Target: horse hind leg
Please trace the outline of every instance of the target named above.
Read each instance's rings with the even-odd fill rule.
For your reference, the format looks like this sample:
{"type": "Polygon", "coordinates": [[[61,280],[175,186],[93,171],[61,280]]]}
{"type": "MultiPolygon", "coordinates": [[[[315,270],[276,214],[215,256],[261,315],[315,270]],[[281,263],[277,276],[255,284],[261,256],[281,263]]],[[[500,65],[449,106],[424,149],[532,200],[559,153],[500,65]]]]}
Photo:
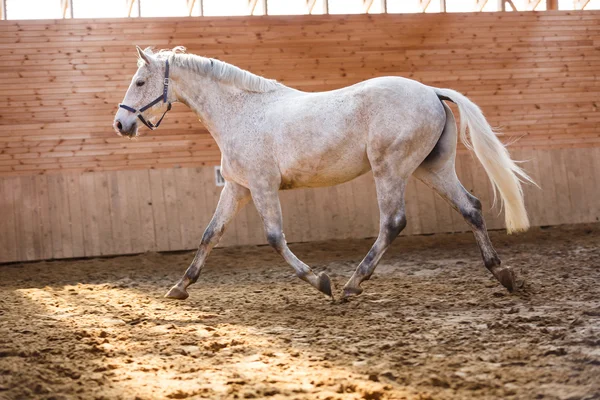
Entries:
{"type": "Polygon", "coordinates": [[[435,148],[414,173],[414,176],[436,191],[443,198],[450,203],[452,207],[460,213],[471,228],[478,244],[485,266],[507,290],[511,292],[519,288],[514,271],[509,267],[501,265],[501,261],[489,238],[484,220],[480,201],[466,190],[459,181],[455,171],[456,143],[457,133],[453,115],[448,107],[444,104],[447,115],[447,123],[441,138],[435,148]]]}
{"type": "Polygon", "coordinates": [[[402,132],[395,132],[390,136],[386,136],[385,132],[375,137],[369,145],[368,154],[374,177],[380,214],[379,234],[374,244],[344,287],[342,296],[346,298],[363,293],[361,283],[370,278],[380,260],[389,246],[407,225],[407,221],[405,209],[405,190],[409,178],[423,161],[440,136],[439,124],[443,121],[443,116],[439,115],[440,119],[433,119],[425,124],[411,128],[402,132]]]}
{"type": "Polygon", "coordinates": [[[380,223],[379,234],[374,244],[357,268],[352,276],[343,288],[343,298],[347,298],[358,295],[362,293],[361,283],[366,280],[369,280],[377,265],[387,249],[406,226],[406,217],[405,210],[404,193],[407,179],[391,179],[380,177],[376,177],[375,182],[376,182],[377,194],[380,211],[380,223]]]}
{"type": "Polygon", "coordinates": [[[458,179],[453,168],[449,170],[434,172],[419,168],[415,173],[416,177],[435,190],[445,199],[460,213],[471,228],[473,232],[484,262],[485,266],[508,291],[511,292],[518,289],[519,285],[513,270],[509,267],[501,265],[501,261],[489,238],[484,220],[480,201],[469,193],[462,185],[458,179]]]}

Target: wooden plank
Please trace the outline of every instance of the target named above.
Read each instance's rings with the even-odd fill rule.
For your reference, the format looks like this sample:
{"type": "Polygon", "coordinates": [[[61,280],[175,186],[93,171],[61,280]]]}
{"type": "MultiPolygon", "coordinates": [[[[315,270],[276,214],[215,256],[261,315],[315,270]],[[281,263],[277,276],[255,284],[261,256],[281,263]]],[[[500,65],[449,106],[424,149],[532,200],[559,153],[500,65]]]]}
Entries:
{"type": "Polygon", "coordinates": [[[19,183],[18,178],[11,177],[7,178],[0,178],[0,205],[3,211],[3,221],[0,225],[0,262],[8,262],[21,260],[20,255],[16,222],[18,216],[16,214],[17,208],[15,202],[20,199],[15,197],[15,186],[19,183]]]}
{"type": "MultiPolygon", "coordinates": [[[[289,243],[300,241],[298,239],[298,225],[297,221],[299,220],[298,209],[296,202],[295,190],[279,191],[279,196],[282,210],[283,222],[283,230],[285,234],[286,241],[289,243]]],[[[238,236],[238,242],[240,239],[238,236]]]]}
{"type": "Polygon", "coordinates": [[[298,241],[305,242],[311,239],[313,235],[313,220],[311,216],[314,211],[310,208],[310,204],[308,200],[307,195],[308,190],[304,189],[299,189],[295,191],[298,220],[298,230],[297,228],[298,236],[298,241]]]}
{"type": "Polygon", "coordinates": [[[164,251],[171,250],[168,233],[168,225],[167,220],[166,205],[163,188],[162,179],[162,174],[160,170],[152,169],[148,171],[149,177],[154,225],[156,249],[158,251],[164,251]]]}
{"type": "Polygon", "coordinates": [[[341,237],[342,227],[344,223],[342,216],[339,198],[335,187],[325,187],[320,190],[323,196],[323,201],[320,203],[325,212],[326,219],[321,227],[324,231],[325,239],[335,239],[341,237]]]}
{"type": "MultiPolygon", "coordinates": [[[[62,175],[51,175],[47,177],[48,187],[49,209],[50,226],[52,227],[52,258],[65,258],[63,244],[63,239],[64,235],[63,230],[65,226],[62,222],[64,216],[68,216],[68,207],[65,207],[62,195],[63,195],[60,179],[64,179],[62,175]]],[[[70,232],[70,227],[67,223],[66,226],[70,232]]]]}
{"type": "MultiPolygon", "coordinates": [[[[598,202],[598,198],[595,192],[597,170],[590,168],[591,161],[594,154],[593,149],[567,149],[567,155],[568,159],[575,163],[578,171],[578,193],[574,193],[580,196],[581,207],[579,210],[581,218],[580,222],[584,223],[595,222],[594,208],[598,202]]],[[[572,186],[569,190],[573,191],[572,186]]]]}
{"type": "MultiPolygon", "coordinates": [[[[568,192],[571,207],[569,211],[568,219],[569,223],[580,223],[586,220],[586,214],[589,209],[585,192],[583,178],[579,160],[580,157],[573,158],[573,151],[570,149],[561,149],[561,160],[566,163],[562,165],[563,166],[566,179],[566,188],[568,192]]],[[[580,156],[584,156],[585,151],[580,151],[580,156]]]]}
{"type": "Polygon", "coordinates": [[[538,151],[537,156],[539,169],[541,173],[539,177],[538,183],[543,193],[543,198],[544,206],[549,212],[546,216],[546,220],[543,225],[553,225],[560,224],[561,220],[558,213],[558,202],[556,190],[558,186],[555,183],[555,176],[553,172],[553,159],[551,153],[548,151],[538,151]]]}
{"type": "MultiPolygon", "coordinates": [[[[546,225],[547,215],[549,210],[544,206],[542,190],[533,184],[523,184],[526,209],[532,226],[546,225]]],[[[536,183],[540,182],[540,176],[541,172],[539,168],[537,150],[527,149],[520,149],[519,156],[523,162],[521,166],[526,172],[536,183]]]]}
{"type": "Polygon", "coordinates": [[[138,185],[140,218],[141,235],[144,251],[155,250],[156,248],[155,226],[152,207],[152,195],[150,185],[149,175],[147,170],[138,170],[134,172],[138,185]]]}
{"type": "Polygon", "coordinates": [[[179,207],[177,196],[173,169],[161,169],[162,181],[162,189],[164,193],[164,197],[166,213],[167,230],[166,232],[168,237],[170,250],[182,250],[182,240],[180,214],[180,205],[179,207]]]}
{"type": "Polygon", "coordinates": [[[131,235],[126,217],[128,210],[128,200],[126,190],[126,181],[122,178],[123,172],[109,171],[107,175],[108,188],[110,203],[111,234],[113,239],[113,251],[117,254],[127,254],[132,253],[131,240],[131,235]]]}
{"type": "Polygon", "coordinates": [[[559,219],[559,223],[569,223],[574,208],[569,190],[567,170],[569,164],[563,150],[560,149],[550,152],[551,162],[551,168],[547,171],[552,174],[554,178],[555,188],[555,193],[557,200],[557,208],[555,212],[559,219]]]}
{"type": "MultiPolygon", "coordinates": [[[[53,250],[53,227],[51,223],[48,181],[46,175],[37,175],[34,179],[34,184],[36,192],[38,216],[39,216],[39,224],[38,228],[40,232],[40,259],[54,259],[53,250]]],[[[61,233],[56,232],[57,235],[61,233]]]]}
{"type": "Polygon", "coordinates": [[[85,256],[85,240],[84,217],[81,200],[81,187],[78,173],[66,173],[66,182],[68,191],[69,222],[71,230],[72,256],[75,257],[81,257],[85,256]]]}
{"type": "Polygon", "coordinates": [[[114,250],[115,237],[112,234],[112,220],[110,217],[112,211],[111,208],[112,201],[109,187],[108,174],[105,172],[94,173],[94,188],[95,190],[94,207],[98,212],[96,228],[99,238],[100,254],[103,255],[120,254],[114,250]]]}
{"type": "MultiPolygon", "coordinates": [[[[80,195],[81,219],[83,230],[83,238],[84,252],[86,256],[100,255],[102,253],[101,249],[100,236],[98,229],[98,220],[101,216],[95,205],[96,201],[96,191],[93,173],[84,173],[79,175],[80,195]]],[[[75,221],[77,224],[79,221],[75,221]]]]}
{"type": "Polygon", "coordinates": [[[15,197],[21,200],[17,212],[18,222],[17,222],[19,241],[22,247],[21,260],[35,260],[40,258],[41,254],[41,246],[40,233],[38,221],[39,221],[37,209],[36,198],[34,186],[34,177],[29,176],[20,178],[18,188],[15,192],[15,197]]]}
{"type": "MultiPolygon", "coordinates": [[[[589,159],[585,159],[585,169],[591,171],[591,174],[596,182],[588,188],[592,189],[591,195],[591,199],[600,199],[600,174],[597,172],[600,171],[600,147],[591,149],[590,149],[591,155],[589,159]]],[[[590,222],[600,222],[600,201],[592,201],[591,215],[590,222]]],[[[590,183],[592,180],[590,178],[590,183]]]]}
{"type": "MultiPolygon", "coordinates": [[[[344,237],[354,238],[359,237],[363,232],[359,224],[359,214],[357,211],[357,207],[354,196],[353,186],[353,182],[348,182],[338,187],[338,194],[339,198],[343,199],[345,207],[344,213],[347,220],[347,226],[344,237]]],[[[355,180],[360,180],[360,177],[355,180]]]]}
{"type": "Polygon", "coordinates": [[[131,249],[133,253],[145,252],[145,247],[144,238],[142,232],[142,222],[140,208],[140,192],[138,188],[138,181],[136,175],[136,171],[126,171],[122,179],[128,204],[125,214],[125,218],[128,229],[131,242],[131,249]]]}
{"type": "Polygon", "coordinates": [[[418,201],[417,205],[418,207],[418,214],[422,229],[422,233],[432,233],[439,232],[441,228],[439,224],[435,204],[434,194],[432,190],[424,184],[418,180],[414,179],[415,183],[416,193],[418,201]]]}
{"type": "Polygon", "coordinates": [[[175,169],[173,170],[174,187],[176,195],[178,210],[181,220],[180,228],[181,238],[181,247],[187,249],[194,248],[194,236],[192,232],[193,226],[195,222],[195,214],[192,208],[191,192],[190,187],[190,177],[189,179],[188,169],[175,169]]]}

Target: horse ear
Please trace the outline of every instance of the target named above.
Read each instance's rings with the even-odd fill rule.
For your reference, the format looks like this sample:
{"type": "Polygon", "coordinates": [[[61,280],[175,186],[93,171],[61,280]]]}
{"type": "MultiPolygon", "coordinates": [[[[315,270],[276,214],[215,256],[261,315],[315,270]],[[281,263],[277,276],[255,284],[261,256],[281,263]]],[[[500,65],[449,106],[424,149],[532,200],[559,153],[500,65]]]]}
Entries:
{"type": "Polygon", "coordinates": [[[140,47],[136,45],[136,49],[138,54],[139,59],[140,59],[147,65],[149,65],[151,62],[150,56],[145,53],[140,47]]]}

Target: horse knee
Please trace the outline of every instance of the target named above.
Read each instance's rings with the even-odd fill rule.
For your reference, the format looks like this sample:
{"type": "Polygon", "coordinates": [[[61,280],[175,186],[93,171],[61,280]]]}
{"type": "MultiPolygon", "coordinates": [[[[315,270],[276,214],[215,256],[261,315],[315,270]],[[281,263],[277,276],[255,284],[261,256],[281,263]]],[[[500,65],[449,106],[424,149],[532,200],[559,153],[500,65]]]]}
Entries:
{"type": "Polygon", "coordinates": [[[393,217],[388,220],[385,226],[385,230],[386,236],[390,242],[395,239],[406,226],[407,224],[405,213],[401,213],[393,217]]]}
{"type": "Polygon", "coordinates": [[[284,235],[281,231],[268,231],[266,237],[269,244],[269,245],[279,252],[282,250],[285,242],[284,235]]]}
{"type": "Polygon", "coordinates": [[[209,224],[202,237],[201,241],[201,245],[205,246],[209,245],[216,239],[218,240],[223,233],[224,229],[224,226],[218,227],[214,226],[213,224],[209,224]]]}

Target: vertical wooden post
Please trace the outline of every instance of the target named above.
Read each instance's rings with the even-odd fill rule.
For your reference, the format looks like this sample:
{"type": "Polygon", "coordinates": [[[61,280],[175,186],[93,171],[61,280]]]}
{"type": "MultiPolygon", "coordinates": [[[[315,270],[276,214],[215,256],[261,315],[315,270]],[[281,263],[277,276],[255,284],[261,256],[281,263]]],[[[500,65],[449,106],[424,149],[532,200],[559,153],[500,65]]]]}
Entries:
{"type": "Polygon", "coordinates": [[[446,0],[440,0],[440,12],[446,12],[446,0]]]}
{"type": "Polygon", "coordinates": [[[503,0],[498,0],[498,11],[502,11],[502,12],[506,11],[505,1],[503,0]]]}
{"type": "Polygon", "coordinates": [[[559,9],[558,4],[558,0],[546,0],[546,9],[549,10],[557,10],[559,9]]]}

